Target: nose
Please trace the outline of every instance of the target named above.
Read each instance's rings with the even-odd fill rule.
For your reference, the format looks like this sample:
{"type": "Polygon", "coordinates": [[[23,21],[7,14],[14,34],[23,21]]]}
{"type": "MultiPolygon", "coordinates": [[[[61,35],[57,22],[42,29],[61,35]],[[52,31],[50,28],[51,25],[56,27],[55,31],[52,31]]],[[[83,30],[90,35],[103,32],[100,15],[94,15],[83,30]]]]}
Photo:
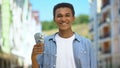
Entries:
{"type": "Polygon", "coordinates": [[[62,22],[65,22],[66,21],[66,17],[63,16],[61,19],[62,22]]]}

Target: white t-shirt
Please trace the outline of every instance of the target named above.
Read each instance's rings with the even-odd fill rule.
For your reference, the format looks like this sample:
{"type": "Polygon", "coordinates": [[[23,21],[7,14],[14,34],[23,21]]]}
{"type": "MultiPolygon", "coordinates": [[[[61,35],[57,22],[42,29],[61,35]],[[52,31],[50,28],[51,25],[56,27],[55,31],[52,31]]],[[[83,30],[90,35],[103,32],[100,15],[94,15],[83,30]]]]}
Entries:
{"type": "Polygon", "coordinates": [[[67,38],[63,38],[61,37],[57,34],[56,33],[55,40],[56,38],[57,50],[57,57],[56,64],[56,68],[76,68],[75,65],[75,63],[73,53],[73,41],[75,37],[75,35],[71,36],[73,37],[67,38]]]}

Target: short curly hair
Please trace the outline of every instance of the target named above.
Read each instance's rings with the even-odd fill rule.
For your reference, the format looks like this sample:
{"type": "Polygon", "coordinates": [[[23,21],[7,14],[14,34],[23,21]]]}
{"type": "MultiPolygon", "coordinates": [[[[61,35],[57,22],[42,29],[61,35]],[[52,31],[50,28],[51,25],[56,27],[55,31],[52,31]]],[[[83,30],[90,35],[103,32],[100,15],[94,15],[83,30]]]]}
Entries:
{"type": "Polygon", "coordinates": [[[68,3],[59,3],[55,5],[53,9],[53,15],[55,18],[55,13],[56,9],[63,7],[66,7],[71,9],[72,10],[72,14],[74,17],[75,13],[74,8],[72,4],[68,3]]]}

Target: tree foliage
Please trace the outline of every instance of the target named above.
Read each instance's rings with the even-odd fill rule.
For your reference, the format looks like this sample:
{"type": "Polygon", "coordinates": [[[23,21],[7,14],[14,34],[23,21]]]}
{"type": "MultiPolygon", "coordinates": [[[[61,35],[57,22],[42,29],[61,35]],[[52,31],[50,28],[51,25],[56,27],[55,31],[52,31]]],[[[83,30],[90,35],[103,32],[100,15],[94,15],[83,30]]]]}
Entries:
{"type": "Polygon", "coordinates": [[[89,22],[89,16],[84,14],[77,16],[74,22],[74,24],[78,24],[87,23],[89,22]]]}
{"type": "MultiPolygon", "coordinates": [[[[77,24],[88,23],[89,21],[89,16],[85,14],[81,14],[83,15],[80,15],[76,17],[73,25],[77,24]]],[[[43,21],[42,24],[42,30],[50,30],[56,28],[57,28],[57,27],[54,21],[43,21]]]]}
{"type": "Polygon", "coordinates": [[[57,28],[57,27],[54,21],[43,21],[42,24],[42,30],[50,30],[56,28],[57,28]]]}

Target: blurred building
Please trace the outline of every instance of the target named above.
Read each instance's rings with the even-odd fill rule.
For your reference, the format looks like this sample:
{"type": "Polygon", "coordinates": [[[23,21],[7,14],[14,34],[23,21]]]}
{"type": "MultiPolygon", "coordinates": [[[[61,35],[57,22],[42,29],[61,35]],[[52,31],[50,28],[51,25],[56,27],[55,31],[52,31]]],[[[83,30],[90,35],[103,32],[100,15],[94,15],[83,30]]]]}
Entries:
{"type": "Polygon", "coordinates": [[[34,11],[32,10],[32,6],[29,2],[29,0],[0,0],[0,68],[17,68],[15,67],[20,68],[18,67],[23,68],[27,68],[31,66],[31,54],[34,43],[35,45],[34,35],[35,33],[43,31],[41,30],[41,26],[39,18],[39,13],[38,11],[34,11]]]}
{"type": "Polygon", "coordinates": [[[18,63],[17,56],[11,53],[11,49],[14,47],[10,45],[10,42],[9,39],[10,41],[9,36],[10,32],[9,27],[10,29],[10,24],[12,23],[11,16],[12,18],[10,6],[10,1],[8,0],[0,0],[0,68],[13,68],[17,66],[19,66],[18,63]]]}
{"type": "Polygon", "coordinates": [[[1,15],[2,14],[1,11],[2,0],[0,0],[0,48],[2,44],[2,21],[1,18],[2,20],[1,15]]]}
{"type": "Polygon", "coordinates": [[[9,36],[10,40],[10,44],[14,47],[11,49],[11,53],[17,56],[18,56],[19,66],[22,66],[23,68],[24,64],[24,60],[23,51],[25,51],[21,49],[23,49],[22,46],[23,46],[22,41],[23,43],[22,36],[22,25],[23,21],[22,16],[23,14],[23,10],[26,6],[27,2],[25,2],[29,0],[10,0],[10,5],[12,16],[12,22],[10,26],[10,36],[9,34],[10,38],[9,36]]]}
{"type": "Polygon", "coordinates": [[[32,49],[35,43],[34,36],[35,33],[40,32],[41,32],[41,26],[39,18],[39,13],[38,11],[34,11],[32,10],[32,6],[29,2],[29,0],[15,0],[15,3],[12,4],[13,8],[12,13],[13,11],[13,22],[11,26],[11,35],[10,33],[11,44],[15,47],[12,49],[12,53],[16,55],[24,58],[23,63],[24,61],[24,68],[28,68],[31,64],[31,55],[32,49]]]}
{"type": "Polygon", "coordinates": [[[91,12],[90,17],[90,28],[91,40],[93,41],[93,45],[95,46],[97,58],[98,64],[98,68],[120,68],[120,0],[89,0],[90,4],[90,8],[91,12]]]}

